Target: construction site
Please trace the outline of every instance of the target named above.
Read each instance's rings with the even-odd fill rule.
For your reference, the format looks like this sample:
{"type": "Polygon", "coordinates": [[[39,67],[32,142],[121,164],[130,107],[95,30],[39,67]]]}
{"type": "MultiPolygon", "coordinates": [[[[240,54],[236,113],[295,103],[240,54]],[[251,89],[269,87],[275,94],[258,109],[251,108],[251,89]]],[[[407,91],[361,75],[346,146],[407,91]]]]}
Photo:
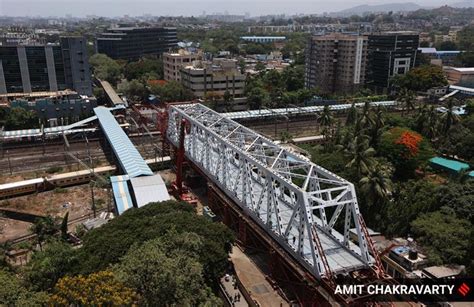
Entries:
{"type": "MultiPolygon", "coordinates": [[[[0,204],[2,231],[0,241],[18,245],[35,237],[28,231],[36,217],[48,215],[61,216],[70,211],[69,229],[73,230],[80,225],[93,228],[130,209],[142,207],[149,203],[173,199],[183,201],[196,208],[196,212],[226,225],[235,232],[238,242],[229,257],[233,267],[233,273],[222,277],[221,284],[222,295],[229,305],[244,306],[387,305],[408,306],[416,304],[391,296],[349,295],[335,294],[335,288],[350,281],[359,284],[392,284],[397,283],[386,271],[380,251],[374,246],[372,231],[365,226],[353,184],[310,161],[304,150],[296,146],[300,143],[317,143],[322,141],[315,116],[323,107],[292,108],[228,113],[219,113],[198,102],[173,103],[158,107],[151,105],[137,105],[127,108],[111,93],[109,107],[99,106],[94,109],[94,116],[70,125],[51,128],[1,132],[0,166],[3,171],[0,180],[0,204]],[[284,131],[293,137],[283,142],[279,138],[284,131]]],[[[337,114],[343,114],[351,105],[336,105],[331,108],[337,114]]],[[[393,100],[371,104],[395,108],[393,100]]]]}

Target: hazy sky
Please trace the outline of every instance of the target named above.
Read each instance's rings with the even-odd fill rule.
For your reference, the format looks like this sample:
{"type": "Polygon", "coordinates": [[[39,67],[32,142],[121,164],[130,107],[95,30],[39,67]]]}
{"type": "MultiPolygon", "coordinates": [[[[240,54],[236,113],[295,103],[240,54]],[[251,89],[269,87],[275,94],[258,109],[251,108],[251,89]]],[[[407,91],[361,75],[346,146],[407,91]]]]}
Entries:
{"type": "MultiPolygon", "coordinates": [[[[218,1],[213,0],[89,0],[0,0],[0,15],[17,16],[62,16],[69,14],[74,16],[97,15],[110,17],[127,15],[134,16],[148,14],[165,16],[170,15],[201,15],[204,11],[208,14],[218,12],[222,13],[226,11],[231,14],[241,14],[248,12],[253,16],[284,13],[288,14],[303,13],[308,14],[315,13],[332,12],[362,4],[375,4],[408,2],[411,0],[365,0],[272,0],[248,0],[236,1],[222,0],[218,1]]],[[[415,3],[425,6],[436,6],[457,1],[454,0],[416,0],[415,3]]]]}

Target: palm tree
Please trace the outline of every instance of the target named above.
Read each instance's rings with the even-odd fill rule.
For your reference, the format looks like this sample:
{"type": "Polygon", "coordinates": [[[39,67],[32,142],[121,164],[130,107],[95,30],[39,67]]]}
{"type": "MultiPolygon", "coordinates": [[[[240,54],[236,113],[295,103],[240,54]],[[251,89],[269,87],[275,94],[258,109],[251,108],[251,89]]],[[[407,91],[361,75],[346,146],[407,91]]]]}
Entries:
{"type": "Polygon", "coordinates": [[[460,119],[459,115],[455,114],[453,109],[457,102],[457,99],[451,97],[446,100],[446,105],[447,111],[442,115],[442,119],[444,122],[443,130],[445,135],[447,135],[449,131],[452,126],[460,121],[460,119]]]}
{"type": "Polygon", "coordinates": [[[59,228],[59,227],[57,223],[54,218],[48,215],[48,216],[35,219],[34,224],[30,227],[30,231],[36,235],[37,237],[38,243],[40,247],[40,250],[42,250],[42,244],[44,240],[58,232],[59,228]]]}
{"type": "Polygon", "coordinates": [[[369,137],[365,135],[357,135],[354,139],[349,146],[347,152],[351,160],[347,165],[347,167],[355,167],[357,175],[359,178],[363,175],[368,174],[374,165],[375,161],[373,157],[375,154],[375,150],[369,146],[369,137]]]}
{"type": "Polygon", "coordinates": [[[414,92],[406,89],[407,88],[402,88],[399,93],[397,100],[401,103],[403,112],[402,112],[404,115],[405,111],[412,110],[415,108],[415,101],[416,97],[414,92]]]}
{"type": "Polygon", "coordinates": [[[440,120],[439,114],[435,107],[436,106],[430,106],[427,111],[427,116],[426,114],[427,121],[426,125],[424,129],[424,134],[428,136],[431,140],[437,137],[439,132],[440,120]]]}
{"type": "Polygon", "coordinates": [[[361,191],[365,196],[368,201],[373,205],[381,204],[386,203],[389,199],[392,193],[393,189],[393,184],[390,178],[389,173],[386,168],[379,164],[376,164],[359,182],[361,191]]]}
{"type": "Polygon", "coordinates": [[[355,108],[355,103],[352,103],[351,107],[348,112],[346,119],[346,126],[352,125],[356,123],[358,115],[358,113],[356,107],[355,108]]]}
{"type": "Polygon", "coordinates": [[[370,127],[373,123],[373,119],[371,115],[371,107],[369,102],[365,102],[364,106],[363,106],[361,114],[358,121],[359,128],[364,129],[366,129],[370,127]]]}
{"type": "Polygon", "coordinates": [[[384,114],[383,110],[381,106],[378,106],[374,112],[374,116],[370,130],[370,146],[376,148],[378,144],[381,135],[382,135],[384,127],[385,127],[384,114]]]}
{"type": "Polygon", "coordinates": [[[323,134],[325,139],[327,139],[327,136],[331,134],[331,127],[334,123],[334,119],[332,115],[328,105],[326,105],[323,110],[321,114],[317,119],[319,123],[323,128],[323,134]]]}

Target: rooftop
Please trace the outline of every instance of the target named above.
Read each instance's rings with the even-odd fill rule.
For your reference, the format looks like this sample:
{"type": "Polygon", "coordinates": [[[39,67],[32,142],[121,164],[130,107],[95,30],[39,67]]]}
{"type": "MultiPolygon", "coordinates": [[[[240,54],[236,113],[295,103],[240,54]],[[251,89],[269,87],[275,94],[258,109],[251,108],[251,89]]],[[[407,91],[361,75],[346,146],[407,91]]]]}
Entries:
{"type": "Polygon", "coordinates": [[[154,174],[145,162],[140,154],[118,123],[115,118],[107,108],[103,107],[96,107],[94,111],[99,121],[101,127],[115,154],[122,168],[131,178],[146,175],[152,176],[154,174]]]}
{"type": "Polygon", "coordinates": [[[474,73],[474,67],[449,67],[448,70],[452,70],[464,73],[474,73]]]}
{"type": "Polygon", "coordinates": [[[170,196],[165,185],[164,181],[160,175],[155,175],[151,176],[145,176],[141,177],[131,178],[131,183],[135,197],[137,207],[141,207],[149,203],[154,202],[158,202],[170,200],[170,196]]]}
{"type": "Polygon", "coordinates": [[[452,160],[440,157],[435,157],[430,159],[431,163],[456,172],[460,172],[463,170],[468,169],[470,168],[469,164],[462,162],[454,160],[452,160]]]}
{"type": "Polygon", "coordinates": [[[450,277],[458,275],[464,271],[464,266],[433,266],[422,269],[424,270],[422,271],[435,278],[443,278],[450,277]]]}

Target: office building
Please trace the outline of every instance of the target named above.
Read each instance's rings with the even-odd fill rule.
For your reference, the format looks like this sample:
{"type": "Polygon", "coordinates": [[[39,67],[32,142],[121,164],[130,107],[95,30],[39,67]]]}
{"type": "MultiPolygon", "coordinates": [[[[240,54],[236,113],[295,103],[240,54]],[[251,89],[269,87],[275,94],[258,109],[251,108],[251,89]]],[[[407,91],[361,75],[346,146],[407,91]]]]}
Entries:
{"type": "Polygon", "coordinates": [[[365,81],[365,77],[367,50],[367,37],[363,36],[337,33],[315,36],[311,37],[306,49],[305,84],[307,88],[316,88],[325,93],[348,93],[356,91],[365,81]]]}
{"type": "Polygon", "coordinates": [[[168,81],[180,81],[181,79],[180,69],[185,66],[191,65],[193,61],[195,61],[201,58],[201,54],[189,52],[182,49],[175,53],[163,53],[163,61],[164,79],[168,81]]]}
{"type": "Polygon", "coordinates": [[[108,29],[108,32],[102,34],[96,38],[96,52],[105,54],[111,58],[115,59],[136,60],[144,56],[161,56],[164,52],[168,52],[172,49],[177,47],[177,39],[176,28],[139,27],[120,27],[108,29]]]}
{"type": "Polygon", "coordinates": [[[196,61],[191,65],[181,68],[181,82],[184,87],[192,91],[197,98],[204,98],[207,94],[211,94],[215,97],[223,97],[225,92],[227,91],[231,94],[233,98],[243,97],[246,77],[237,67],[237,60],[219,59],[214,59],[214,62],[196,61]]]}
{"type": "Polygon", "coordinates": [[[386,32],[384,33],[369,35],[368,40],[368,56],[367,85],[376,90],[381,90],[389,88],[390,84],[390,80],[394,75],[405,74],[415,65],[419,43],[419,35],[413,32],[386,32]]]}
{"type": "Polygon", "coordinates": [[[86,40],[81,37],[62,37],[59,44],[52,45],[16,46],[0,46],[0,94],[13,93],[26,93],[48,91],[56,92],[55,91],[68,89],[73,90],[82,95],[92,96],[92,84],[86,46],[86,40]]]}

